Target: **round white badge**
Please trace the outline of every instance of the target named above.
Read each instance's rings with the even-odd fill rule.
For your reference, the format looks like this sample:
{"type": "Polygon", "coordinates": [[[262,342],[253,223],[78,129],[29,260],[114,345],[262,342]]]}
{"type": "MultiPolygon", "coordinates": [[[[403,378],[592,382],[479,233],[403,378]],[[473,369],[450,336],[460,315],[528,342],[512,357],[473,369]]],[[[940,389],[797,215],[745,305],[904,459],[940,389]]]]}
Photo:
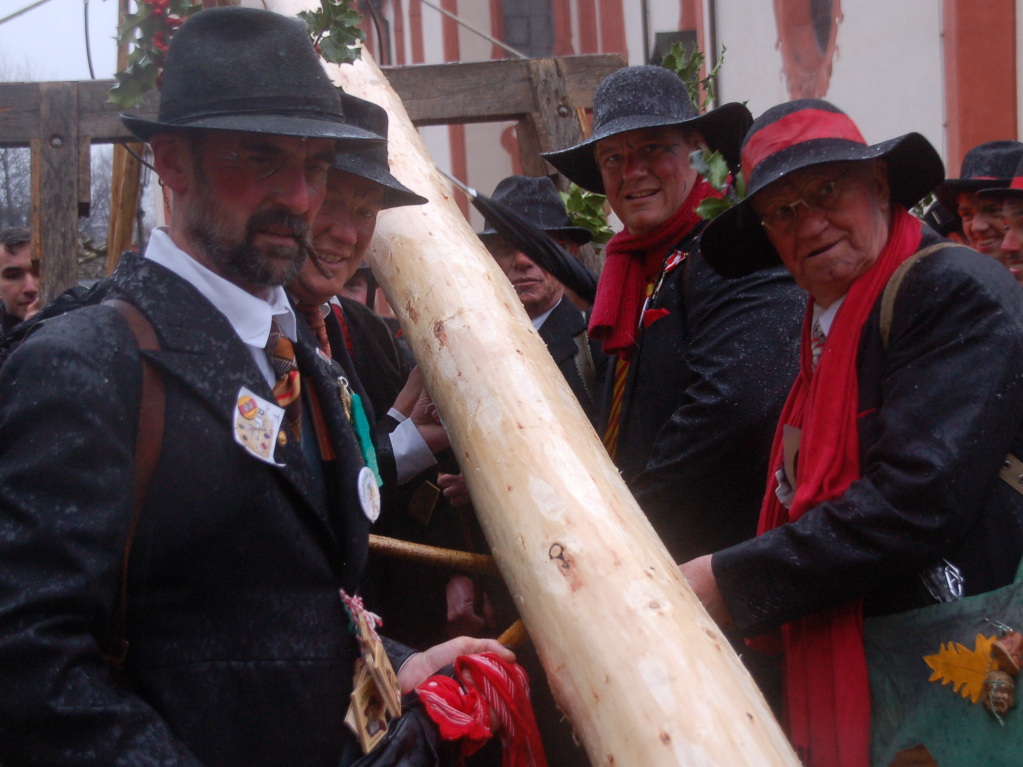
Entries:
{"type": "Polygon", "coordinates": [[[378,519],[381,509],[381,497],[374,473],[369,467],[362,467],[358,477],[358,491],[360,503],[363,511],[370,522],[374,522],[378,519]]]}

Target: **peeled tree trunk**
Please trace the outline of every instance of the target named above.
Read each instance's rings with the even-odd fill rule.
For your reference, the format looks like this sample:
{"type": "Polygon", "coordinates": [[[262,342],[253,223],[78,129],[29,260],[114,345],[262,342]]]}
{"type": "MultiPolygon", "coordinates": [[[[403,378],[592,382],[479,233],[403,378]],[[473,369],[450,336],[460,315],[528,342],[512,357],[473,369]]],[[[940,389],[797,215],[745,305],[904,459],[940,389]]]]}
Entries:
{"type": "MultiPolygon", "coordinates": [[[[369,260],[392,303],[446,425],[496,561],[536,645],[558,701],[584,743],[593,764],[632,767],[659,765],[774,767],[799,764],[756,687],[713,622],[702,609],[622,481],[507,281],[451,199],[450,186],[437,171],[396,95],[371,59],[328,69],[347,91],[385,106],[390,116],[390,161],[393,174],[431,201],[427,205],[381,211],[369,260]]],[[[308,0],[270,0],[270,8],[290,15],[316,4],[308,0]]]]}
{"type": "Polygon", "coordinates": [[[493,554],[534,641],[556,697],[596,765],[757,765],[797,765],[797,760],[759,692],[713,621],[707,616],[623,482],[524,311],[513,289],[452,201],[450,187],[435,168],[398,98],[375,65],[367,59],[339,68],[338,78],[346,91],[384,106],[390,115],[389,151],[392,172],[406,185],[430,199],[429,204],[381,211],[368,260],[389,296],[447,428],[493,554]]]}

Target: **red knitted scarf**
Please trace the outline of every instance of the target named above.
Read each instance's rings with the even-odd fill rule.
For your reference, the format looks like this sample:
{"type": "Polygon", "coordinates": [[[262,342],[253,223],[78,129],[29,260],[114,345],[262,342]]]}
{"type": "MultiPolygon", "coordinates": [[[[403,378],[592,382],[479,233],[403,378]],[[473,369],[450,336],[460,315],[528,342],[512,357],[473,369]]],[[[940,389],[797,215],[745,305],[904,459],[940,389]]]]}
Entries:
{"type": "MultiPolygon", "coordinates": [[[[811,364],[810,328],[812,320],[812,301],[803,326],[801,370],[785,404],[773,444],[770,467],[783,465],[783,424],[801,428],[796,494],[789,510],[777,500],[772,476],[762,509],[758,534],[796,520],[819,504],[839,497],[861,475],[857,426],[858,388],[856,361],[863,326],[895,269],[918,249],[922,224],[899,206],[894,211],[890,237],[874,265],[850,287],[834,321],[814,373],[811,364]]],[[[791,740],[809,767],[868,767],[870,748],[870,702],[867,668],[863,645],[862,599],[802,618],[782,626],[786,671],[786,712],[791,740]]]]}
{"type": "Polygon", "coordinates": [[[599,281],[588,331],[591,337],[602,342],[603,351],[607,354],[630,358],[635,345],[640,314],[646,295],[646,286],[655,279],[662,268],[670,247],[678,243],[704,220],[695,211],[698,204],[707,197],[721,197],[704,178],[697,176],[698,181],[679,209],[659,227],[642,235],[632,235],[623,230],[614,236],[607,244],[605,251],[606,260],[599,281]]]}

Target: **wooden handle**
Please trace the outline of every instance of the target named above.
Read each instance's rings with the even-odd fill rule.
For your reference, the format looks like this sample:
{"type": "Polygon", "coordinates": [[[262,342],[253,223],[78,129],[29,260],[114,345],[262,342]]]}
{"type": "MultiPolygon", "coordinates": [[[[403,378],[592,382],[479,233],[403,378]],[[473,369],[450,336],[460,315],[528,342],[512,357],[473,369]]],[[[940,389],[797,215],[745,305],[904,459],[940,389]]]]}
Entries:
{"type": "Polygon", "coordinates": [[[471,574],[495,577],[501,577],[497,566],[492,557],[486,555],[447,549],[371,534],[368,539],[371,552],[387,557],[395,558],[427,566],[451,569],[471,574]]]}

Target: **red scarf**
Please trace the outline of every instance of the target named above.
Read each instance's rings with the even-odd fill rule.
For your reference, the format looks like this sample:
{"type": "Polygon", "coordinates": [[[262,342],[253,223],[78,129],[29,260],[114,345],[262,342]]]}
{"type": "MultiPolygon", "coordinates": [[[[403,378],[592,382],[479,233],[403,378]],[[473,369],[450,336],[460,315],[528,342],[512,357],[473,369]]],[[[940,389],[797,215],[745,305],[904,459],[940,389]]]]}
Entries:
{"type": "MultiPolygon", "coordinates": [[[[863,326],[895,269],[918,249],[922,224],[901,207],[895,207],[890,237],[874,265],[851,286],[829,332],[814,375],[812,371],[810,333],[813,303],[809,304],[802,332],[801,369],[785,404],[774,440],[770,466],[783,465],[782,426],[788,424],[801,429],[797,488],[791,508],[787,509],[775,498],[773,477],[762,508],[758,534],[796,520],[820,503],[839,497],[861,475],[857,426],[858,386],[856,359],[863,326]]],[[[781,628],[786,658],[786,715],[791,740],[808,767],[868,767],[870,760],[870,696],[863,642],[862,599],[790,622],[781,628]]]]}
{"type": "Polygon", "coordinates": [[[623,230],[614,236],[605,247],[605,262],[598,285],[588,330],[591,337],[602,342],[603,351],[607,354],[630,358],[636,342],[636,334],[648,284],[654,281],[662,268],[669,248],[678,243],[704,220],[694,210],[704,198],[721,196],[704,178],[697,176],[698,181],[679,209],[665,222],[650,232],[634,236],[623,230]]]}

